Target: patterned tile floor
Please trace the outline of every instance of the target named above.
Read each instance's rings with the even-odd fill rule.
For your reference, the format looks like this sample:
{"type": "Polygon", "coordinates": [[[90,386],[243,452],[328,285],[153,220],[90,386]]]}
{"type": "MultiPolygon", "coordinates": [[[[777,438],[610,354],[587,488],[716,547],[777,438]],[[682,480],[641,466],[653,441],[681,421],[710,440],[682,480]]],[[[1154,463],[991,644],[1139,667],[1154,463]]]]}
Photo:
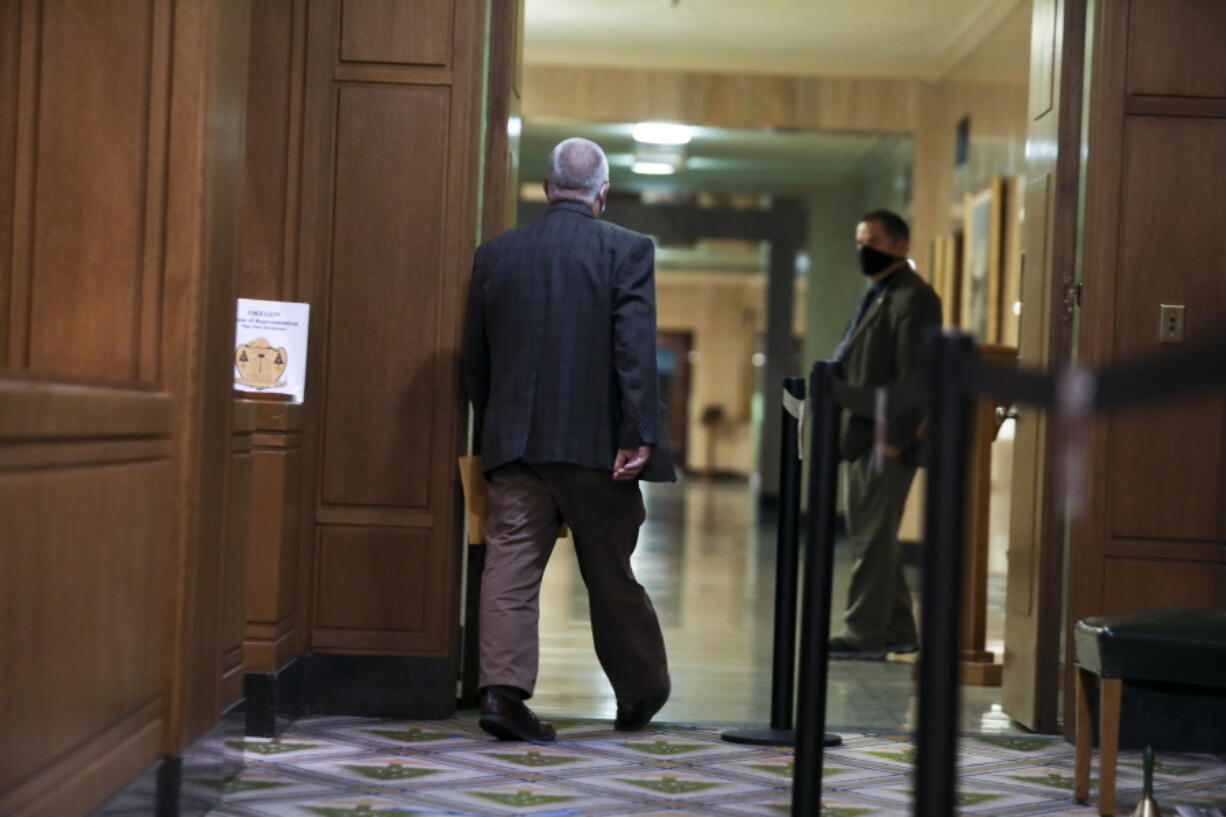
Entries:
{"type": "MultiPolygon", "coordinates": [[[[790,812],[791,751],[737,746],[720,741],[716,730],[675,726],[629,735],[611,730],[607,721],[559,721],[560,740],[548,746],[496,742],[482,734],[471,715],[441,722],[397,722],[350,718],[303,718],[277,740],[229,740],[214,748],[219,757],[228,749],[244,749],[245,767],[239,776],[226,779],[205,771],[185,770],[184,795],[201,797],[222,790],[225,804],[209,817],[390,817],[406,815],[577,817],[623,815],[658,817],[776,815],[790,812]]],[[[962,815],[1095,815],[1096,809],[1072,804],[1072,747],[1046,736],[967,736],[960,745],[962,815]]],[[[835,817],[908,815],[912,750],[907,736],[896,733],[846,733],[843,747],[827,751],[823,814],[835,817]]],[[[1161,755],[1156,777],[1158,798],[1167,815],[1176,814],[1176,804],[1226,809],[1226,764],[1210,756],[1161,755]]],[[[1122,757],[1117,812],[1127,816],[1138,796],[1142,778],[1137,754],[1122,757]]]]}

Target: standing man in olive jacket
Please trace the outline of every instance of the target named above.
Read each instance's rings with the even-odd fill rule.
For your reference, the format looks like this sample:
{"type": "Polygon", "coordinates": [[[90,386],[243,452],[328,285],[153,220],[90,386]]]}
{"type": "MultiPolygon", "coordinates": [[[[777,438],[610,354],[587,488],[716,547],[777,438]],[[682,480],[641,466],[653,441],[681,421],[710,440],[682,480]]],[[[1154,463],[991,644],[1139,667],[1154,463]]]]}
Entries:
{"type": "MultiPolygon", "coordinates": [[[[874,421],[844,411],[840,440],[841,457],[847,461],[846,522],[853,561],[843,633],[830,641],[831,658],[883,659],[887,652],[911,652],[918,648],[918,639],[910,592],[904,575],[898,533],[906,501],[918,464],[923,418],[917,410],[889,421],[883,462],[874,463],[874,421]]],[[[894,212],[879,210],[864,216],[855,229],[861,270],[872,283],[853,316],[834,356],[844,367],[849,384],[861,387],[887,386],[913,374],[919,367],[923,334],[941,324],[940,297],[912,269],[907,259],[910,232],[907,223],[894,212]]]]}
{"type": "Polygon", "coordinates": [[[464,379],[473,405],[488,484],[487,550],[480,611],[481,727],[500,739],[546,741],[555,738],[553,726],[539,721],[523,702],[533,694],[538,668],[538,596],[543,573],[563,520],[569,524],[587,591],[596,653],[619,702],[615,727],[627,731],[643,728],[667,700],[670,688],[663,636],[651,602],[629,565],[646,512],[637,480],[672,481],[675,476],[658,398],[653,244],[647,237],[600,220],[609,190],[608,161],[599,146],[585,139],[567,139],[553,149],[545,188],[551,209],[536,221],[499,235],[476,251],[463,346],[464,379]]]}

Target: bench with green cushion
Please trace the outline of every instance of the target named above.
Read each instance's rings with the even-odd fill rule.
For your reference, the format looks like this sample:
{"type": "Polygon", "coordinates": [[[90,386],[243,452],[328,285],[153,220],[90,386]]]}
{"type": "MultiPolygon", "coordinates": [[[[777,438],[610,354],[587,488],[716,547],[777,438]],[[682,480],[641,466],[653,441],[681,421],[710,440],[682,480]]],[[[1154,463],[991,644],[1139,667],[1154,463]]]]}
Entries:
{"type": "Polygon", "coordinates": [[[1107,816],[1114,814],[1114,789],[1124,680],[1226,688],[1226,611],[1175,608],[1140,611],[1117,615],[1090,617],[1077,622],[1074,633],[1077,674],[1076,767],[1075,798],[1082,803],[1088,802],[1092,742],[1090,702],[1090,687],[1097,684],[1100,691],[1100,748],[1099,813],[1107,816]]]}

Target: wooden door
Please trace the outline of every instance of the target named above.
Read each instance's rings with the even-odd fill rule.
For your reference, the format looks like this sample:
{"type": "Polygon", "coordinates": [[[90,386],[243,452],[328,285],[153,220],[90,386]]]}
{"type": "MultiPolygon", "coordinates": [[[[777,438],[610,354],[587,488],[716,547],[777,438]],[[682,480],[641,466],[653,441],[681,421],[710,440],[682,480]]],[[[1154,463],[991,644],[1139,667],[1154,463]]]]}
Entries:
{"type": "MultiPolygon", "coordinates": [[[[1055,146],[1056,150],[1028,150],[1024,189],[1023,280],[1019,359],[1023,367],[1044,368],[1063,366],[1071,359],[1075,296],[1081,109],[1086,5],[1084,0],[1036,0],[1033,7],[1028,145],[1055,146]]],[[[1009,717],[1035,731],[1054,732],[1057,728],[1060,670],[1060,626],[1063,598],[1064,521],[1061,516],[1053,470],[1057,463],[1054,427],[1043,411],[1021,408],[1018,415],[1014,447],[1013,490],[1008,555],[1002,704],[1009,717]]]]}
{"type": "Polygon", "coordinates": [[[456,461],[464,435],[458,359],[463,302],[477,229],[478,141],[484,3],[477,0],[321,0],[309,3],[302,200],[302,299],[312,303],[312,369],[307,400],[314,406],[307,428],[311,445],[311,527],[315,548],[309,649],[318,656],[344,655],[336,674],[317,691],[328,694],[321,708],[423,717],[450,715],[456,698],[461,540],[456,461]]]}
{"type": "MultiPolygon", "coordinates": [[[[1169,355],[1182,347],[1159,342],[1161,304],[1186,305],[1184,344],[1202,343],[1218,335],[1226,321],[1226,282],[1217,259],[1226,254],[1226,204],[1221,191],[1226,135],[1226,4],[1212,0],[1116,0],[1097,4],[1093,30],[1094,52],[1088,123],[1084,249],[1085,288],[1079,350],[1089,364],[1104,365],[1137,357],[1169,355]]],[[[1226,397],[1220,391],[1109,415],[1094,424],[1086,513],[1071,531],[1067,627],[1084,616],[1163,606],[1226,608],[1226,397]]]]}

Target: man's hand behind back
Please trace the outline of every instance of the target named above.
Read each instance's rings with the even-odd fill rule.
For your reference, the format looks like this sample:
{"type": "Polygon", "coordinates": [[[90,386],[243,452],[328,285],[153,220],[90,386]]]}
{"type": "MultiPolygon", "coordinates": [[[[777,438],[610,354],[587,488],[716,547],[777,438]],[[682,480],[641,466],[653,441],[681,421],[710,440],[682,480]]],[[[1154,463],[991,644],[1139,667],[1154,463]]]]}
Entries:
{"type": "Polygon", "coordinates": [[[635,449],[623,449],[618,451],[615,462],[613,472],[614,480],[622,481],[636,479],[645,466],[651,454],[651,446],[642,446],[635,449]]]}

